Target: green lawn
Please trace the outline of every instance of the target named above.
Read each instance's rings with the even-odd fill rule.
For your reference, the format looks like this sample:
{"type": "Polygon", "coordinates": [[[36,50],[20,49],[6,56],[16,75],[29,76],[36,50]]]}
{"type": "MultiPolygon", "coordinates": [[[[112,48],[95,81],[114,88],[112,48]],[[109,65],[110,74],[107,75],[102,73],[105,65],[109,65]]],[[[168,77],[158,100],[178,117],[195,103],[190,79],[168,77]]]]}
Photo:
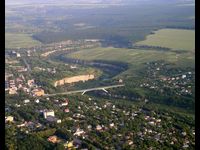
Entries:
{"type": "Polygon", "coordinates": [[[146,40],[135,43],[139,45],[157,46],[166,47],[177,50],[194,50],[195,48],[195,32],[194,30],[190,30],[174,29],[162,29],[154,32],[155,34],[148,35],[146,38],[146,40]]]}
{"type": "Polygon", "coordinates": [[[27,34],[11,33],[6,33],[5,36],[5,48],[27,48],[36,46],[41,44],[40,42],[33,39],[32,39],[31,35],[27,34]]]}

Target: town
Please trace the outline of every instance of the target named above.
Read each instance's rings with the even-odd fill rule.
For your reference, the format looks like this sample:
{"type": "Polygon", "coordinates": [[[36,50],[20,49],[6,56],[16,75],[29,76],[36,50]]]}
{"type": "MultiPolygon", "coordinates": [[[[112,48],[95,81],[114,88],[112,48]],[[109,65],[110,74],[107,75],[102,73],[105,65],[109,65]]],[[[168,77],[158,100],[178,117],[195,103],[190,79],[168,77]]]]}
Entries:
{"type": "Polygon", "coordinates": [[[5,150],[12,150],[122,150],[192,150],[196,148],[195,134],[196,130],[195,125],[195,33],[195,0],[155,0],[60,0],[5,0],[5,11],[5,150]]]}
{"type": "MultiPolygon", "coordinates": [[[[98,97],[86,95],[76,94],[64,96],[43,97],[47,92],[46,88],[37,82],[37,78],[31,77],[31,72],[37,71],[53,75],[57,75],[59,68],[55,67],[50,67],[46,68],[40,65],[31,65],[30,59],[28,64],[24,59],[26,58],[18,52],[11,52],[6,58],[7,71],[5,75],[5,89],[7,99],[5,109],[6,112],[5,121],[7,125],[13,125],[17,132],[17,136],[23,138],[33,135],[41,137],[43,141],[48,141],[51,146],[59,145],[67,149],[90,149],[94,148],[107,149],[142,149],[144,148],[153,149],[152,145],[156,145],[160,148],[167,144],[175,148],[193,148],[195,144],[194,134],[195,135],[194,123],[191,122],[192,118],[188,116],[184,118],[179,113],[175,114],[164,109],[158,109],[152,108],[153,97],[143,98],[145,97],[133,98],[133,99],[121,91],[121,88],[108,90],[108,93],[102,91],[98,92],[98,97]],[[126,99],[131,99],[135,101],[134,103],[126,99]],[[143,144],[146,142],[150,143],[147,145],[143,144]]],[[[189,96],[193,95],[193,88],[192,83],[194,79],[194,72],[191,68],[184,70],[179,69],[169,70],[171,65],[161,61],[156,62],[147,62],[145,69],[140,72],[144,79],[134,83],[138,87],[163,93],[168,87],[179,96],[189,96]]],[[[66,86],[77,84],[81,82],[88,82],[87,80],[95,78],[92,75],[87,78],[82,75],[80,79],[75,76],[71,78],[65,78],[52,83],[52,89],[61,85],[66,86]]],[[[67,64],[68,71],[79,71],[79,65],[75,64],[67,64]]],[[[118,83],[124,83],[129,87],[131,83],[128,79],[119,79],[118,83]]],[[[35,57],[31,55],[31,50],[28,57],[36,59],[37,51],[32,53],[35,57]]]]}
{"type": "Polygon", "coordinates": [[[25,100],[16,106],[11,106],[7,108],[7,112],[12,112],[13,107],[19,114],[28,109],[30,109],[26,112],[32,114],[32,116],[25,114],[19,116],[6,116],[5,121],[8,123],[15,124],[17,129],[24,132],[28,135],[33,133],[39,135],[44,133],[43,138],[52,143],[62,143],[65,148],[83,148],[85,144],[87,148],[91,143],[95,147],[107,149],[114,148],[121,148],[116,144],[120,142],[122,146],[133,149],[137,147],[138,144],[143,145],[142,142],[149,141],[155,144],[158,143],[162,144],[167,143],[176,147],[188,148],[194,146],[194,141],[195,129],[190,127],[191,121],[185,117],[184,121],[182,117],[177,115],[176,117],[171,113],[166,111],[162,112],[158,110],[156,111],[148,109],[148,105],[140,104],[139,103],[135,105],[130,102],[125,103],[121,100],[115,101],[103,99],[97,99],[93,97],[83,96],[70,96],[70,98],[63,97],[47,98],[45,99],[41,98],[33,100],[25,100]],[[176,125],[175,120],[179,122],[187,121],[189,125],[179,126],[176,125]],[[170,134],[172,138],[168,137],[168,134],[170,134]],[[106,137],[107,141],[103,141],[106,137]],[[113,145],[113,140],[115,141],[113,145]]]}

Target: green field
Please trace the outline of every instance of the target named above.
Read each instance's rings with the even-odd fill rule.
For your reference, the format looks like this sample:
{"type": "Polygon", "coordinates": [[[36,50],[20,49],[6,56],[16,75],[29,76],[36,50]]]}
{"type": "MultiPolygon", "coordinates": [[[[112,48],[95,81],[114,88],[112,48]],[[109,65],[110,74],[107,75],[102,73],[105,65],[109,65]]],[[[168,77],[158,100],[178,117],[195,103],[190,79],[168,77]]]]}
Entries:
{"type": "Polygon", "coordinates": [[[157,46],[166,47],[177,50],[194,50],[195,48],[195,32],[194,30],[190,30],[174,29],[160,29],[162,30],[155,31],[154,34],[148,35],[146,38],[146,40],[138,42],[135,44],[140,45],[157,46]]]}
{"type": "Polygon", "coordinates": [[[190,52],[189,52],[178,54],[172,51],[164,51],[150,50],[132,49],[128,49],[114,48],[111,47],[107,48],[100,48],[81,50],[75,53],[71,53],[68,57],[76,58],[86,60],[110,60],[117,61],[126,62],[132,65],[131,70],[135,70],[141,68],[145,62],[148,62],[158,60],[164,60],[168,62],[172,62],[178,66],[185,67],[189,66],[190,67],[194,66],[194,57],[195,57],[194,53],[190,52]]]}
{"type": "Polygon", "coordinates": [[[27,48],[37,46],[41,44],[40,42],[33,39],[32,39],[31,35],[27,34],[10,33],[6,33],[5,36],[5,48],[27,48]]]}
{"type": "Polygon", "coordinates": [[[195,57],[195,51],[194,53],[195,43],[195,38],[194,31],[190,30],[186,30],[166,29],[161,29],[163,30],[156,31],[155,34],[147,36],[147,40],[139,42],[137,44],[158,46],[171,48],[173,50],[167,51],[152,50],[142,49],[126,49],[109,47],[107,48],[100,48],[81,50],[77,52],[73,53],[72,53],[67,57],[77,58],[75,59],[92,60],[108,60],[125,62],[130,64],[131,66],[128,72],[130,71],[132,72],[141,69],[144,65],[144,63],[159,60],[163,60],[167,62],[175,64],[175,67],[194,67],[195,63],[194,61],[195,57]],[[176,50],[182,50],[180,51],[174,51],[176,50]]]}

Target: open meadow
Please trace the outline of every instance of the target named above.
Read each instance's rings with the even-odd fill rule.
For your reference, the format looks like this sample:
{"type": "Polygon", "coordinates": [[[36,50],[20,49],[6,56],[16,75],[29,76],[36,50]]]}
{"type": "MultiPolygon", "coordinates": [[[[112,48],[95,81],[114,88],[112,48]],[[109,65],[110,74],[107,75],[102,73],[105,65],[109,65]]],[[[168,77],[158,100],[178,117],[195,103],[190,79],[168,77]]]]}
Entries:
{"type": "Polygon", "coordinates": [[[194,67],[194,53],[188,52],[177,54],[176,52],[170,51],[166,51],[148,50],[134,49],[130,49],[114,48],[110,47],[108,48],[99,48],[83,50],[73,53],[67,56],[69,57],[78,59],[89,60],[108,60],[124,62],[128,63],[133,67],[129,68],[134,70],[139,69],[143,66],[144,63],[157,60],[163,60],[176,64],[177,66],[184,67],[194,67]]]}
{"type": "Polygon", "coordinates": [[[140,69],[144,66],[144,63],[159,60],[163,60],[167,62],[175,64],[175,67],[194,67],[195,63],[194,61],[195,57],[195,31],[193,30],[188,30],[168,29],[162,29],[155,32],[155,34],[149,35],[148,35],[146,40],[136,43],[139,45],[145,45],[154,46],[167,47],[173,49],[168,51],[164,51],[145,49],[128,49],[108,47],[106,48],[99,48],[83,50],[78,51],[67,56],[73,58],[87,60],[108,60],[124,62],[129,63],[131,66],[129,70],[133,70],[132,71],[140,69]]]}
{"type": "Polygon", "coordinates": [[[28,48],[40,45],[41,44],[40,42],[33,39],[32,39],[31,35],[27,34],[10,33],[6,33],[5,36],[5,48],[28,48]]]}
{"type": "Polygon", "coordinates": [[[157,46],[170,48],[174,50],[194,50],[195,48],[195,31],[193,30],[174,29],[160,29],[162,30],[155,31],[154,34],[148,35],[146,38],[146,40],[138,42],[135,44],[140,45],[157,46]]]}

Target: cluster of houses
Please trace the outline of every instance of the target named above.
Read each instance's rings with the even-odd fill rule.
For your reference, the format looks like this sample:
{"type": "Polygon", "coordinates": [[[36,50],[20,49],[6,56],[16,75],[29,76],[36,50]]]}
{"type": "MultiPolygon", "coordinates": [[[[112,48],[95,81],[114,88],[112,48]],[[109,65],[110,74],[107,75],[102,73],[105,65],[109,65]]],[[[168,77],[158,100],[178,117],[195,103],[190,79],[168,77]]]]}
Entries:
{"type": "Polygon", "coordinates": [[[147,68],[146,73],[151,80],[148,80],[149,81],[140,84],[140,87],[143,87],[151,89],[156,89],[161,91],[162,93],[163,89],[163,88],[168,87],[172,88],[176,90],[178,95],[184,95],[182,94],[192,95],[192,88],[191,83],[194,82],[194,75],[195,77],[194,71],[189,71],[191,70],[185,71],[183,71],[179,69],[176,70],[173,74],[169,73],[168,69],[166,68],[164,63],[160,63],[159,62],[155,63],[147,63],[148,67],[147,68]],[[156,79],[154,80],[151,79],[156,79]]]}
{"type": "MultiPolygon", "coordinates": [[[[25,74],[23,74],[23,72],[27,72],[28,70],[27,68],[23,66],[14,65],[12,64],[20,63],[18,62],[20,61],[16,60],[9,61],[7,57],[6,61],[9,66],[13,71],[12,73],[5,72],[5,91],[9,94],[11,95],[18,94],[18,91],[21,90],[30,95],[35,96],[43,96],[44,94],[44,90],[39,87],[35,82],[34,79],[26,79],[25,74]],[[19,74],[17,75],[17,77],[15,73],[19,74]]],[[[11,51],[9,54],[12,56],[17,57],[21,57],[21,55],[20,53],[15,51],[11,51]]],[[[27,52],[26,50],[27,56],[31,56],[31,53],[29,49],[27,52]]]]}
{"type": "Polygon", "coordinates": [[[84,40],[69,40],[56,43],[51,44],[47,44],[49,45],[45,47],[41,50],[45,53],[42,53],[41,55],[42,57],[46,57],[56,52],[63,51],[78,49],[91,48],[99,47],[101,44],[99,39],[86,39],[84,40]]]}
{"type": "Polygon", "coordinates": [[[52,123],[61,123],[61,119],[56,118],[55,115],[54,110],[42,110],[41,113],[42,113],[44,118],[45,118],[47,122],[52,123]]]}
{"type": "MultiPolygon", "coordinates": [[[[183,143],[182,147],[187,148],[191,146],[191,142],[188,138],[189,132],[184,131],[181,129],[171,128],[164,130],[160,130],[165,123],[166,125],[166,118],[168,118],[167,124],[171,122],[169,119],[169,114],[159,114],[156,112],[142,107],[138,107],[130,106],[128,107],[116,105],[109,101],[95,101],[91,98],[88,97],[87,104],[83,101],[79,99],[78,103],[71,101],[70,102],[72,109],[69,114],[69,101],[66,97],[64,100],[53,100],[54,105],[58,106],[54,110],[50,109],[45,109],[38,111],[48,124],[55,123],[59,124],[61,121],[65,121],[69,120],[74,122],[76,124],[80,124],[77,126],[69,126],[65,128],[72,134],[72,140],[67,141],[61,137],[55,134],[49,136],[46,140],[53,143],[62,143],[67,149],[74,148],[80,148],[83,140],[86,139],[93,139],[93,142],[98,141],[91,133],[98,133],[108,132],[112,131],[112,137],[115,137],[121,139],[120,143],[124,144],[125,143],[133,148],[135,146],[132,133],[132,129],[124,135],[125,134],[118,129],[126,128],[127,124],[133,123],[135,122],[141,124],[139,131],[135,132],[134,136],[137,136],[143,142],[146,138],[154,140],[161,143],[165,142],[168,135],[172,137],[169,141],[172,146],[178,142],[177,134],[179,134],[179,138],[183,138],[183,143]],[[58,119],[55,114],[55,111],[62,111],[66,112],[63,118],[58,119]],[[102,115],[102,112],[107,113],[102,115]]],[[[16,126],[23,129],[25,127],[31,129],[45,129],[45,124],[37,122],[28,122],[24,121],[24,122],[16,126]]],[[[6,122],[14,122],[14,116],[8,116],[4,118],[6,122]]],[[[195,132],[193,129],[192,133],[194,136],[195,132]]],[[[28,133],[32,130],[27,130],[28,133]]]]}
{"type": "MultiPolygon", "coordinates": [[[[134,142],[130,131],[127,135],[123,135],[124,133],[117,132],[119,128],[125,128],[127,124],[132,123],[139,120],[143,124],[140,131],[136,132],[136,136],[143,141],[146,138],[150,138],[154,140],[163,143],[166,139],[166,135],[170,134],[173,137],[170,142],[171,145],[175,144],[178,140],[174,136],[179,132],[175,129],[169,132],[165,131],[160,132],[158,131],[162,126],[164,121],[156,112],[152,112],[149,110],[143,110],[143,108],[131,108],[131,109],[126,106],[120,106],[116,105],[109,101],[105,101],[101,102],[97,101],[94,101],[90,98],[88,98],[87,103],[80,100],[78,104],[74,104],[74,109],[69,109],[69,100],[66,98],[64,101],[54,100],[55,104],[60,107],[55,107],[55,109],[44,109],[40,111],[41,114],[47,123],[60,123],[64,120],[70,120],[79,124],[80,124],[80,127],[68,127],[68,128],[72,134],[74,139],[70,141],[65,141],[63,145],[68,149],[73,148],[77,148],[81,147],[82,141],[79,139],[92,138],[91,132],[98,133],[114,131],[116,132],[111,136],[122,138],[121,142],[129,145],[134,147],[134,142]],[[54,111],[61,111],[65,112],[64,118],[57,118],[54,111]],[[102,112],[106,113],[106,117],[102,116],[102,112]],[[87,125],[82,127],[82,122],[87,125]],[[95,119],[95,123],[90,121],[95,119]],[[153,115],[149,114],[153,113],[153,115]]],[[[34,79],[26,80],[22,74],[18,78],[14,78],[13,74],[6,73],[5,78],[5,90],[10,94],[17,94],[18,89],[21,89],[25,92],[35,97],[43,96],[45,94],[43,89],[42,89],[35,83],[34,79]]],[[[185,86],[189,82],[192,77],[193,73],[191,72],[186,73],[182,73],[178,76],[174,77],[162,77],[160,81],[164,83],[166,86],[183,87],[188,93],[192,92],[185,86]]],[[[17,125],[17,127],[22,128],[27,127],[31,129],[40,128],[40,129],[45,126],[39,122],[25,121],[22,123],[17,125]]],[[[187,138],[188,132],[181,132],[180,135],[184,138],[183,148],[188,148],[191,142],[187,138]]],[[[54,143],[59,143],[64,140],[56,135],[52,135],[47,138],[47,141],[54,143]]],[[[144,87],[155,88],[159,88],[156,84],[148,83],[143,83],[139,86],[144,87]]],[[[10,122],[14,122],[14,116],[6,116],[5,119],[6,123],[10,122]]],[[[157,72],[162,71],[162,67],[157,67],[152,71],[157,72]]],[[[47,71],[52,72],[56,72],[55,68],[53,69],[47,69],[47,71]]],[[[24,104],[30,103],[30,99],[25,99],[24,104]]],[[[35,99],[35,102],[38,103],[41,101],[39,99],[35,99]]],[[[123,83],[123,79],[119,79],[119,83],[123,83]]],[[[46,71],[46,69],[37,67],[41,70],[46,71]]],[[[16,103],[16,107],[20,107],[20,105],[16,103]]],[[[157,76],[153,73],[152,75],[157,76]]]]}
{"type": "Polygon", "coordinates": [[[19,58],[21,57],[21,54],[19,52],[13,51],[11,52],[11,56],[13,56],[19,58]]]}
{"type": "MultiPolygon", "coordinates": [[[[12,57],[14,57],[18,58],[22,57],[22,53],[21,55],[20,53],[13,50],[14,51],[12,51],[8,54],[12,57]]],[[[25,56],[26,56],[30,57],[31,55],[31,51],[29,50],[27,50],[25,56]]]]}
{"type": "Polygon", "coordinates": [[[56,69],[57,68],[46,68],[38,67],[34,67],[34,70],[39,71],[47,71],[48,73],[55,74],[57,72],[56,69]]]}
{"type": "Polygon", "coordinates": [[[19,77],[15,78],[14,78],[13,74],[10,74],[6,73],[5,76],[5,91],[8,91],[8,94],[13,95],[13,94],[17,94],[18,92],[18,90],[23,90],[24,92],[33,96],[43,96],[45,94],[43,89],[42,89],[35,83],[34,79],[28,80],[24,79],[26,78],[21,74],[19,77]]]}
{"type": "Polygon", "coordinates": [[[55,135],[51,135],[53,136],[49,136],[47,139],[47,141],[48,141],[55,144],[57,143],[61,143],[62,142],[64,147],[67,149],[76,149],[81,148],[82,142],[80,139],[76,138],[70,141],[67,141],[62,139],[55,135]]]}

